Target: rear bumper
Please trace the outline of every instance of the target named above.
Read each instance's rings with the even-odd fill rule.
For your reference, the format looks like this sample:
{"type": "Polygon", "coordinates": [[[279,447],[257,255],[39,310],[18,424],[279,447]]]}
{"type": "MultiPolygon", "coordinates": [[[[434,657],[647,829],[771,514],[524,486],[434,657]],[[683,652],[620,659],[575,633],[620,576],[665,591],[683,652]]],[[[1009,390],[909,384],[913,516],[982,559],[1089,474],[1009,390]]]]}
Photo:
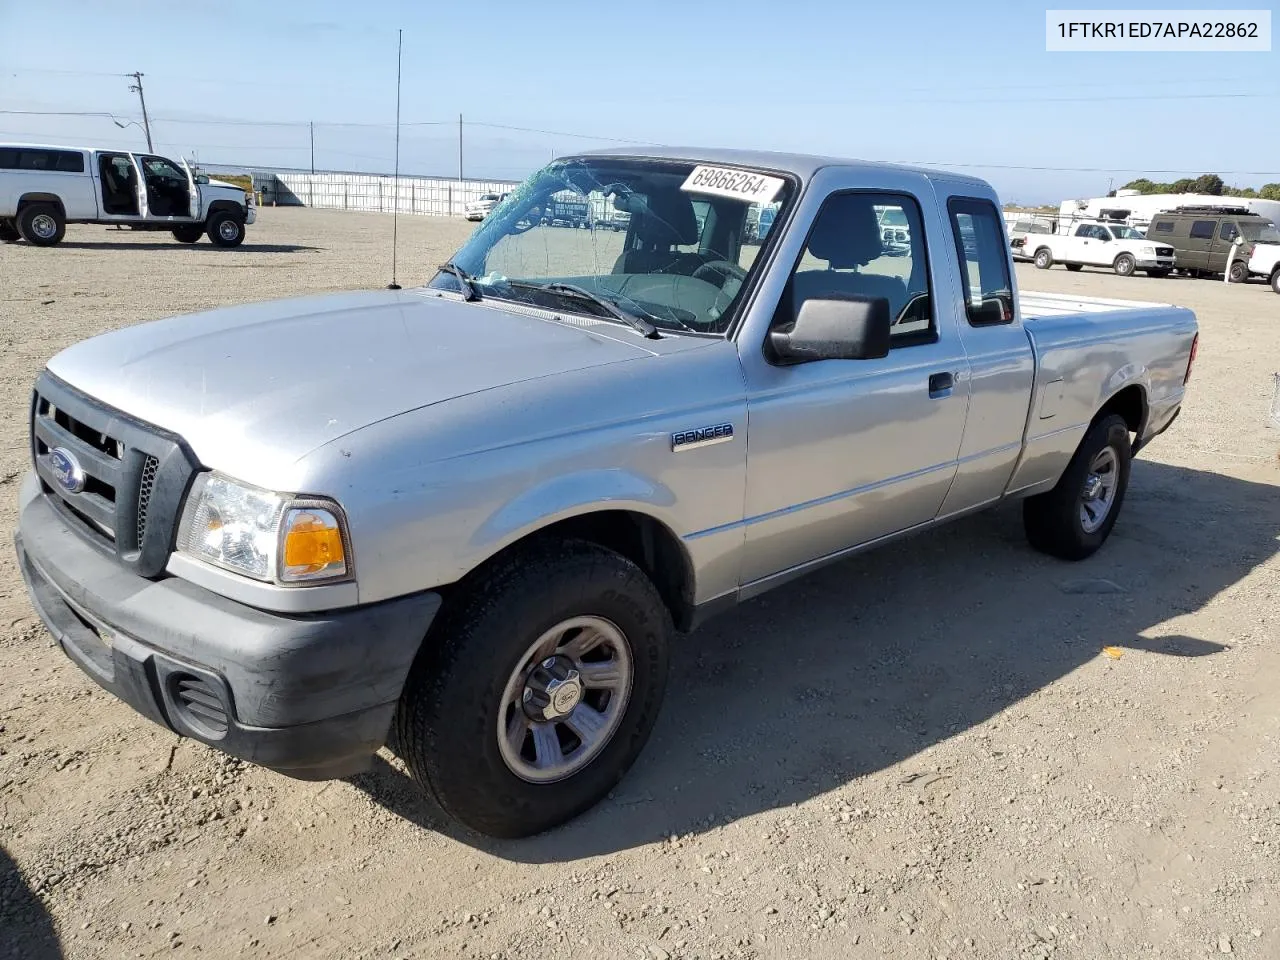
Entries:
{"type": "Polygon", "coordinates": [[[94,681],[158,724],[236,756],[300,779],[330,779],[361,771],[384,742],[408,671],[441,600],[436,593],[424,593],[369,606],[309,616],[283,616],[248,607],[174,577],[153,582],[129,572],[68,528],[30,479],[24,485],[15,547],[32,604],[63,650],[94,681]]]}

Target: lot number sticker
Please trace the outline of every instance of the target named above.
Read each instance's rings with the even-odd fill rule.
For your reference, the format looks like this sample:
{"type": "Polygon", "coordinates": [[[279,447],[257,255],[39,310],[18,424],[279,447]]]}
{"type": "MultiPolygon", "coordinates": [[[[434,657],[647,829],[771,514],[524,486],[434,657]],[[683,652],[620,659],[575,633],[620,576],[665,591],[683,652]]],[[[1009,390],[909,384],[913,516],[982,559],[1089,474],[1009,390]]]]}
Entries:
{"type": "Polygon", "coordinates": [[[693,170],[682,185],[681,189],[688,192],[710,194],[762,204],[771,203],[784,184],[783,179],[734,169],[699,165],[693,170]]]}

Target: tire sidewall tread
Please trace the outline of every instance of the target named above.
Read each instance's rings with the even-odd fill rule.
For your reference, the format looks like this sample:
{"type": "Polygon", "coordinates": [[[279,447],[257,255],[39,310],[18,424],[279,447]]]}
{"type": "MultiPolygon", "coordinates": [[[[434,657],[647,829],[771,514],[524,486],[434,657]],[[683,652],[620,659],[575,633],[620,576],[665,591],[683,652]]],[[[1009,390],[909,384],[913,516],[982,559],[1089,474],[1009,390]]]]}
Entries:
{"type": "Polygon", "coordinates": [[[397,715],[397,736],[410,770],[447,814],[480,833],[507,838],[532,835],[563,823],[594,805],[621,780],[646,743],[658,714],[666,685],[668,641],[673,629],[669,612],[651,581],[636,565],[617,554],[585,541],[556,541],[523,550],[500,562],[464,588],[464,592],[430,631],[407,682],[397,715]],[[537,636],[569,617],[592,614],[616,622],[632,646],[633,689],[623,722],[605,748],[582,771],[562,781],[542,784],[527,783],[509,770],[497,746],[496,723],[507,680],[518,659],[537,636]]]}
{"type": "Polygon", "coordinates": [[[1055,487],[1046,493],[1027,498],[1023,504],[1024,527],[1029,541],[1036,549],[1064,560],[1078,561],[1089,557],[1099,549],[1110,535],[1122,508],[1131,470],[1131,442],[1128,426],[1122,417],[1113,413],[1097,421],[1089,429],[1055,487]],[[1079,496],[1094,457],[1108,444],[1116,448],[1119,483],[1108,515],[1100,528],[1092,533],[1085,532],[1079,518],[1079,496]]]}

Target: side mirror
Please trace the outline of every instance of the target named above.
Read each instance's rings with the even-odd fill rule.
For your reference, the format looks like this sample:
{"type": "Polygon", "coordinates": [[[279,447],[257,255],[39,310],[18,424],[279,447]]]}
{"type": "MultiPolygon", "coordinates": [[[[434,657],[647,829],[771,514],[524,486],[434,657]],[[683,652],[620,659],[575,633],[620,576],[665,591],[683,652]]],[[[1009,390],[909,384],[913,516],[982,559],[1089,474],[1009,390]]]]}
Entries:
{"type": "Polygon", "coordinates": [[[890,345],[891,322],[888,299],[853,295],[834,295],[828,298],[804,300],[794,322],[770,332],[770,344],[779,361],[788,364],[834,359],[853,360],[887,357],[890,345]]]}
{"type": "Polygon", "coordinates": [[[209,182],[209,177],[203,174],[199,174],[194,178],[196,184],[201,185],[207,185],[209,182]]]}

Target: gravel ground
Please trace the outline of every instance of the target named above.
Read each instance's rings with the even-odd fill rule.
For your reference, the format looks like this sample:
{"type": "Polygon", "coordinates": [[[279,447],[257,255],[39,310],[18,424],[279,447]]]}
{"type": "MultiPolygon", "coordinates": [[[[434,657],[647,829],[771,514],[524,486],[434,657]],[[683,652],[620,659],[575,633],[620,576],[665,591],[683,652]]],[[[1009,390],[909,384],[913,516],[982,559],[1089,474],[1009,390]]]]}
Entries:
{"type": "MultiPolygon", "coordinates": [[[[9,550],[0,558],[0,953],[24,958],[173,957],[784,958],[1088,958],[1280,956],[1280,560],[1280,434],[1265,427],[1273,371],[1280,362],[1280,300],[1262,286],[1018,268],[1025,288],[1177,302],[1197,310],[1203,346],[1184,415],[1136,464],[1124,513],[1106,549],[1083,565],[1058,564],[1025,547],[1017,509],[1002,509],[830,568],[727,614],[678,645],[666,709],[643,759],[610,799],[569,827],[523,843],[490,842],[454,831],[422,800],[388,753],[371,773],[343,782],[303,784],[248,766],[159,729],[99,690],[54,647],[30,610],[9,550]]],[[[75,340],[122,325],[214,305],[388,282],[390,219],[374,215],[266,209],[239,251],[180,246],[164,236],[73,226],[62,248],[0,247],[0,430],[0,520],[10,528],[25,452],[29,384],[46,358],[75,340]]],[[[462,223],[408,217],[400,222],[402,283],[420,283],[471,229],[462,223]]]]}

